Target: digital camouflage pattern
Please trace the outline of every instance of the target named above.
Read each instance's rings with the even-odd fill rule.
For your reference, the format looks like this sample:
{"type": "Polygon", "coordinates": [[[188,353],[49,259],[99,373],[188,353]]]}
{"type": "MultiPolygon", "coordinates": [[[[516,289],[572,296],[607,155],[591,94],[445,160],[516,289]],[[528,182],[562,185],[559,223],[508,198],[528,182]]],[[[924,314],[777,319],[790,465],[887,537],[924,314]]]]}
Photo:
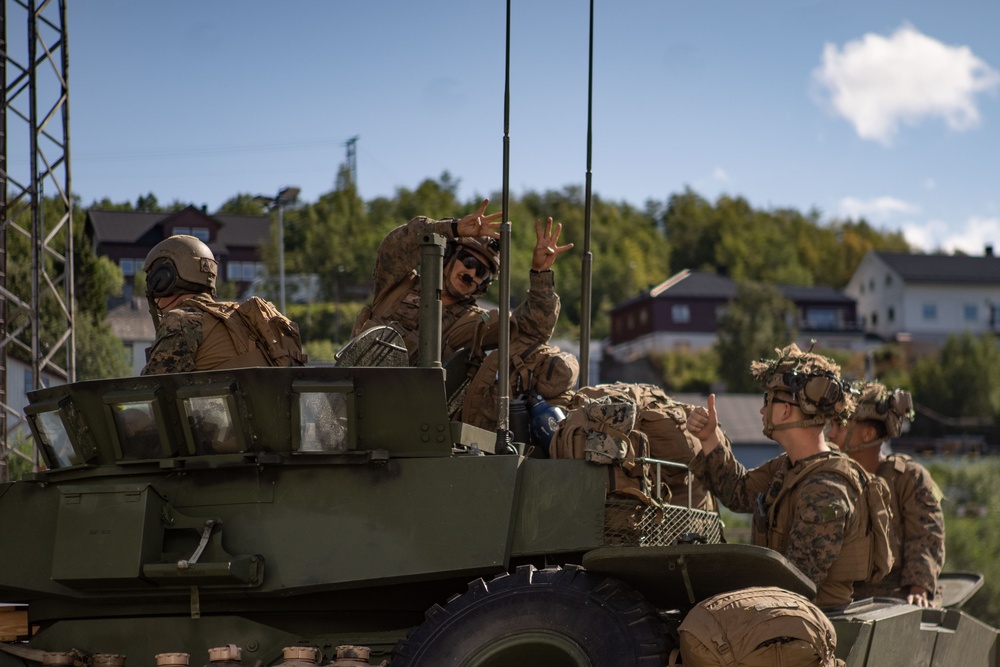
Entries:
{"type": "Polygon", "coordinates": [[[218,302],[206,294],[196,294],[162,315],[155,339],[147,354],[147,363],[141,372],[142,375],[188,372],[242,366],[269,366],[267,359],[256,345],[246,327],[240,323],[235,311],[239,304],[234,302],[218,302]],[[245,331],[244,348],[249,348],[249,352],[242,353],[238,350],[226,325],[217,317],[205,312],[204,308],[214,311],[224,311],[234,315],[236,325],[245,331]]]}
{"type": "Polygon", "coordinates": [[[856,597],[899,597],[905,599],[911,586],[919,586],[928,591],[928,598],[935,596],[938,578],[945,560],[945,534],[944,519],[940,503],[943,495],[927,470],[907,456],[894,453],[880,464],[876,474],[886,480],[891,492],[893,516],[892,520],[894,556],[897,564],[886,578],[877,584],[861,583],[856,586],[856,597]]]}
{"type": "MultiPolygon", "coordinates": [[[[425,217],[418,217],[390,232],[379,246],[374,273],[374,300],[368,318],[360,317],[352,332],[352,337],[373,326],[380,324],[391,325],[401,333],[410,353],[410,362],[415,363],[418,355],[417,336],[420,308],[420,286],[417,268],[420,258],[419,243],[424,234],[433,233],[452,239],[451,220],[432,220],[425,217]],[[384,301],[400,289],[402,283],[405,292],[398,304],[389,304],[384,301]]],[[[471,297],[460,302],[442,306],[442,346],[445,359],[460,348],[479,350],[496,346],[499,334],[499,310],[483,310],[471,297]]],[[[554,289],[554,273],[550,271],[530,272],[530,285],[525,299],[511,314],[513,325],[511,341],[547,343],[553,333],[560,309],[560,300],[554,289]]]]}
{"type": "Polygon", "coordinates": [[[851,602],[854,576],[843,579],[828,576],[849,544],[867,538],[856,508],[860,498],[858,491],[839,474],[820,467],[796,482],[796,473],[818,459],[831,459],[845,456],[837,452],[821,452],[792,464],[785,453],[749,471],[734,458],[728,439],[707,456],[701,451],[692,462],[692,471],[706,483],[722,504],[733,511],[753,514],[752,539],[754,544],[774,549],[790,561],[817,586],[816,604],[821,607],[840,606],[851,602]]]}

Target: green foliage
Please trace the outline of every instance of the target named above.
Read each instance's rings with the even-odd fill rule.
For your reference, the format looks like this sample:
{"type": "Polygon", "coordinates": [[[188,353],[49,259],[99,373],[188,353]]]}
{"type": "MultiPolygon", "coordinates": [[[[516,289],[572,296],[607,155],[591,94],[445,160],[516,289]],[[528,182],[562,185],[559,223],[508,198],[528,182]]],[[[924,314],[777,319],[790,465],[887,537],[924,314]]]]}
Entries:
{"type": "Polygon", "coordinates": [[[818,212],[801,213],[790,209],[755,210],[741,197],[721,196],[714,205],[687,188],[683,193],[671,196],[660,218],[660,224],[671,244],[670,264],[675,267],[727,273],[735,279],[774,283],[803,285],[824,284],[839,288],[845,285],[865,253],[872,249],[905,251],[909,249],[901,233],[881,233],[864,221],[834,221],[828,225],[821,224],[818,212]]]}
{"type": "MultiPolygon", "coordinates": [[[[965,333],[949,337],[938,358],[928,356],[918,360],[911,372],[912,388],[917,401],[934,411],[951,418],[970,418],[989,421],[995,419],[1000,412],[1000,382],[996,382],[1000,374],[1000,355],[994,335],[986,334],[978,336],[965,333]]],[[[927,420],[920,420],[924,428],[931,427],[927,420]]]]}
{"type": "Polygon", "coordinates": [[[772,356],[776,347],[782,347],[795,339],[797,333],[794,325],[795,309],[793,304],[782,296],[777,289],[769,285],[750,282],[737,282],[737,298],[729,304],[720,319],[715,349],[718,355],[718,376],[726,385],[728,391],[749,393],[757,390],[757,385],[749,372],[750,363],[760,358],[772,356]]]}
{"type": "Polygon", "coordinates": [[[255,216],[260,215],[264,210],[264,205],[256,200],[256,196],[248,193],[240,193],[225,201],[213,215],[251,215],[255,216]]]}
{"type": "Polygon", "coordinates": [[[654,363],[661,371],[661,384],[668,394],[677,393],[700,393],[707,394],[716,382],[718,375],[719,358],[715,348],[699,351],[671,351],[658,355],[653,359],[654,363]]]}
{"type": "Polygon", "coordinates": [[[314,365],[320,363],[334,363],[336,352],[341,348],[337,344],[330,340],[314,340],[304,344],[304,348],[309,360],[309,365],[314,365]]]}
{"type": "Polygon", "coordinates": [[[8,444],[10,451],[6,460],[6,464],[8,468],[8,477],[9,481],[17,481],[23,479],[25,475],[34,471],[33,458],[34,453],[33,446],[33,442],[30,436],[26,434],[12,439],[8,444]]]}
{"type": "Polygon", "coordinates": [[[288,304],[286,315],[298,324],[304,346],[320,341],[329,341],[341,345],[350,339],[350,333],[359,312],[365,304],[356,302],[336,303],[288,304]]]}
{"type": "Polygon", "coordinates": [[[1000,626],[1000,562],[995,555],[1000,552],[1000,461],[995,456],[982,459],[924,462],[934,479],[947,496],[943,504],[946,526],[946,556],[945,571],[973,571],[982,573],[985,579],[983,588],[965,605],[964,610],[994,627],[1000,626]]]}
{"type": "Polygon", "coordinates": [[[108,324],[102,320],[98,321],[91,314],[82,314],[76,318],[76,344],[77,380],[86,380],[128,376],[132,374],[132,368],[125,346],[121,340],[113,334],[108,324]]]}

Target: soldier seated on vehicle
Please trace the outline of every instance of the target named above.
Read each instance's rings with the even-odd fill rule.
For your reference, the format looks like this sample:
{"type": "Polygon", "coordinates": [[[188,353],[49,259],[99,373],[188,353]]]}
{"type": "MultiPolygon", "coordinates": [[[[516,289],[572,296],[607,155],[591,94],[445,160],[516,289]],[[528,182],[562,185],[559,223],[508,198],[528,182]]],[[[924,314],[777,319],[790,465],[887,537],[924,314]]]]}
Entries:
{"type": "Polygon", "coordinates": [[[918,606],[927,607],[938,601],[937,584],[945,559],[945,536],[944,519],[940,502],[943,495],[927,470],[907,455],[883,453],[882,445],[901,434],[904,419],[913,417],[912,398],[908,392],[897,389],[890,391],[881,383],[870,382],[857,385],[860,396],[857,406],[845,424],[834,422],[829,429],[829,439],[862,465],[867,471],[886,480],[891,493],[893,550],[895,565],[891,571],[880,583],[856,583],[855,597],[898,597],[918,606]]]}
{"type": "Polygon", "coordinates": [[[214,298],[218,265],[212,252],[204,242],[192,236],[176,235],[159,242],[148,254],[144,266],[150,310],[156,329],[156,338],[147,353],[147,363],[140,374],[144,375],[272,365],[258,345],[258,341],[239,316],[232,317],[240,304],[233,302],[219,302],[214,298]]]}
{"type": "MultiPolygon", "coordinates": [[[[779,351],[779,358],[751,363],[751,372],[765,390],[762,412],[764,434],[779,443],[785,452],[751,471],[746,469],[734,458],[730,443],[719,435],[714,395],[709,396],[707,407],[698,407],[688,415],[688,429],[701,441],[702,451],[692,460],[692,468],[709,486],[721,503],[733,511],[753,513],[752,542],[779,552],[817,585],[816,605],[824,609],[850,603],[855,581],[870,579],[872,553],[879,553],[875,532],[867,529],[872,509],[864,492],[871,481],[861,467],[826,443],[823,431],[828,421],[845,417],[855,400],[839,376],[839,367],[831,359],[799,349],[794,343],[779,351]]],[[[888,571],[888,564],[883,562],[881,568],[888,571]]]]}
{"type": "MultiPolygon", "coordinates": [[[[352,331],[352,338],[374,326],[387,325],[399,332],[406,346],[411,364],[416,363],[419,349],[418,336],[420,306],[419,241],[425,234],[436,233],[448,239],[443,270],[442,311],[442,359],[447,361],[461,350],[469,355],[469,380],[498,339],[499,313],[497,309],[487,311],[476,304],[500,270],[498,230],[502,213],[485,214],[488,198],[477,211],[457,219],[434,220],[420,216],[390,232],[379,246],[373,275],[374,293],[372,305],[362,309],[352,331]]],[[[529,289],[524,300],[511,314],[511,347],[524,350],[534,345],[547,343],[553,333],[560,309],[560,300],[554,289],[553,263],[558,256],[572,248],[573,244],[557,245],[563,226],[549,218],[546,225],[539,220],[535,222],[536,244],[532,258],[529,289]]],[[[453,417],[461,407],[464,392],[448,406],[453,417]]]]}

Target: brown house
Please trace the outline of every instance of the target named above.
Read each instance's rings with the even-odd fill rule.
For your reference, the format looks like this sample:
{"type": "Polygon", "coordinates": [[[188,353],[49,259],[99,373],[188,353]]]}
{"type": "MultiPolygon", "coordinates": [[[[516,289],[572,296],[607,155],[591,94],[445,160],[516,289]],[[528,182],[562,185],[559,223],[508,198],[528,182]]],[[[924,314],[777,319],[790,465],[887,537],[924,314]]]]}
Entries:
{"type": "MultiPolygon", "coordinates": [[[[684,270],[650,291],[616,306],[611,312],[611,335],[606,351],[620,361],[629,361],[658,351],[710,348],[715,342],[719,319],[727,306],[737,295],[737,284],[728,277],[705,272],[684,270]]],[[[807,344],[810,339],[816,339],[822,347],[854,349],[864,344],[863,334],[857,322],[855,300],[841,292],[827,286],[809,287],[777,285],[777,289],[795,305],[800,339],[807,344]]]]}
{"type": "Polygon", "coordinates": [[[186,234],[199,238],[210,247],[219,263],[219,280],[235,282],[237,295],[243,293],[253,280],[265,273],[260,248],[270,242],[270,219],[266,216],[209,215],[204,210],[189,206],[177,212],[165,213],[89,210],[86,221],[87,232],[92,240],[96,254],[108,257],[121,267],[126,281],[125,296],[112,306],[131,299],[135,273],[141,271],[146,255],[158,243],[171,235],[186,234]]]}

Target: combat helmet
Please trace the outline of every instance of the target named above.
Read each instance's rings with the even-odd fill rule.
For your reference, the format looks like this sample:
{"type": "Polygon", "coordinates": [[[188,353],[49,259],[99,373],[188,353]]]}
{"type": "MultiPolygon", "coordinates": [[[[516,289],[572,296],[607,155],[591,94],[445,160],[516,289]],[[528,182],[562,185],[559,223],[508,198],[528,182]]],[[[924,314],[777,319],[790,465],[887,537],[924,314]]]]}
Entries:
{"type": "Polygon", "coordinates": [[[490,274],[484,277],[475,293],[471,297],[476,298],[485,294],[494,277],[500,273],[500,255],[499,240],[486,236],[478,237],[458,237],[450,240],[447,246],[445,260],[446,265],[458,258],[460,248],[465,248],[486,259],[489,265],[490,274]]]}
{"type": "Polygon", "coordinates": [[[213,253],[205,243],[193,236],[185,235],[174,235],[158,243],[147,255],[143,268],[147,276],[147,296],[154,298],[170,296],[180,293],[198,293],[207,292],[214,295],[215,291],[218,265],[213,253]]]}
{"type": "Polygon", "coordinates": [[[897,388],[890,390],[878,382],[860,382],[853,385],[853,390],[859,395],[855,409],[848,419],[848,429],[844,446],[840,448],[846,452],[860,451],[880,444],[884,440],[897,437],[901,434],[904,419],[913,419],[915,415],[912,398],[909,392],[897,388]],[[874,422],[883,426],[877,427],[876,439],[848,447],[855,425],[864,422],[874,422]]]}
{"type": "Polygon", "coordinates": [[[840,368],[833,360],[810,351],[803,351],[793,343],[782,349],[776,349],[777,359],[762,359],[751,364],[750,372],[766,392],[765,399],[768,403],[765,418],[764,434],[769,437],[774,430],[825,424],[828,420],[837,419],[844,420],[855,406],[856,395],[839,376],[840,368]],[[778,425],[773,424],[772,416],[775,394],[780,392],[790,395],[792,401],[809,419],[778,425]]]}

